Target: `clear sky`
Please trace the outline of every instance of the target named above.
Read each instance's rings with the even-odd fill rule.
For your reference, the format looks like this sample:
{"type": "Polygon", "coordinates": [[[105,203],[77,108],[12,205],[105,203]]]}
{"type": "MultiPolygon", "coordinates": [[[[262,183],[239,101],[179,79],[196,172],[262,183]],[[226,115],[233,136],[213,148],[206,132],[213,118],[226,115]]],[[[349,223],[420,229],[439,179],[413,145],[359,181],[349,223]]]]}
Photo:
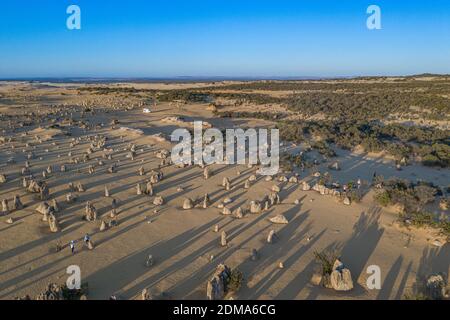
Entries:
{"type": "Polygon", "coordinates": [[[425,73],[450,73],[450,0],[444,0],[371,0],[132,0],[0,0],[0,78],[21,77],[109,77],[246,76],[264,77],[277,76],[326,76],[387,75],[425,73]],[[367,6],[377,4],[382,12],[382,30],[368,30],[366,26],[367,6]],[[81,7],[81,30],[68,30],[66,26],[66,9],[71,3],[81,7]]]}

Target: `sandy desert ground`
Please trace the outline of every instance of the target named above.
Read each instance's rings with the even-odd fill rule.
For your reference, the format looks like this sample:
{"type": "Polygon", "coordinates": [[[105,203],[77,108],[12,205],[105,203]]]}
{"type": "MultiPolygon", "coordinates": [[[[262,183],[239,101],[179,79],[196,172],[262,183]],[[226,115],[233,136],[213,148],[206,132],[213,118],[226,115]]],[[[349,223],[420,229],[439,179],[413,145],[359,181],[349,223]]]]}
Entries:
{"type": "MultiPolygon", "coordinates": [[[[271,124],[261,120],[215,118],[206,104],[187,104],[180,108],[168,103],[158,103],[151,113],[142,113],[142,105],[130,98],[91,95],[87,92],[77,93],[77,84],[58,85],[3,82],[0,86],[0,112],[1,116],[0,173],[6,175],[7,181],[0,185],[0,200],[7,199],[11,205],[15,195],[19,195],[26,208],[3,213],[0,223],[0,299],[11,299],[26,295],[35,296],[50,283],[66,283],[66,268],[71,265],[80,265],[82,281],[89,284],[89,299],[108,299],[112,294],[121,299],[139,298],[143,289],[147,288],[157,297],[172,299],[206,299],[206,283],[220,262],[242,271],[245,281],[243,287],[234,296],[238,299],[401,299],[414,287],[418,280],[433,273],[449,274],[450,246],[446,242],[436,246],[437,233],[429,229],[400,228],[396,223],[397,215],[394,210],[379,207],[372,199],[373,191],[368,186],[373,173],[412,179],[425,179],[445,188],[450,182],[449,169],[435,169],[412,165],[399,172],[389,159],[339,150],[337,155],[343,169],[332,173],[335,180],[343,181],[360,178],[367,192],[361,202],[345,205],[332,196],[321,195],[315,191],[302,191],[301,181],[313,183],[316,179],[311,170],[299,171],[299,183],[269,181],[260,175],[248,190],[243,188],[244,183],[258,169],[240,165],[211,165],[212,176],[205,181],[200,166],[179,167],[161,164],[155,153],[164,148],[170,150],[171,144],[159,137],[168,137],[180,124],[160,121],[169,116],[183,116],[185,121],[204,120],[218,128],[249,127],[264,127],[271,124]],[[318,268],[313,252],[337,248],[343,261],[352,274],[354,289],[348,292],[339,292],[312,284],[311,278],[318,268]],[[32,176],[46,182],[50,191],[50,200],[56,199],[60,207],[56,214],[60,230],[53,234],[36,209],[41,201],[22,186],[22,171],[28,159],[32,176]],[[281,202],[258,214],[246,213],[242,219],[223,214],[217,206],[227,196],[233,201],[228,205],[232,211],[270,193],[274,184],[279,185],[281,202]],[[382,286],[380,290],[371,290],[366,286],[367,268],[370,264],[381,267],[382,286]],[[164,178],[153,185],[155,195],[136,195],[136,184],[147,182],[156,171],[162,171],[164,178]],[[182,209],[183,199],[201,197],[207,192],[212,204],[207,208],[182,209]],[[72,203],[66,203],[69,182],[84,184],[86,191],[73,193],[79,198],[72,203]],[[101,220],[109,223],[112,198],[117,200],[116,225],[100,231],[101,220]],[[106,145],[92,150],[87,161],[81,160],[96,136],[107,136],[106,145]],[[97,221],[90,222],[83,220],[87,200],[99,211],[97,221]],[[273,224],[268,219],[281,213],[290,221],[286,224],[273,224]],[[83,236],[88,233],[96,247],[91,251],[83,244],[83,236]],[[228,246],[221,246],[220,235],[223,230],[228,234],[228,246]],[[232,189],[228,191],[221,186],[224,176],[230,179],[232,189]],[[272,229],[278,236],[274,243],[267,243],[266,238],[272,229]],[[153,205],[154,196],[162,196],[166,202],[161,205],[153,205]],[[77,239],[75,255],[71,253],[68,243],[77,239]],[[122,127],[142,130],[142,134],[119,130],[122,127]],[[134,160],[128,157],[132,143],[136,148],[134,160]],[[148,268],[145,263],[151,253],[155,264],[148,268]],[[42,172],[52,165],[52,171],[44,180],[42,172]],[[250,258],[253,249],[257,250],[259,258],[254,261],[250,258]],[[110,198],[104,195],[105,185],[110,190],[110,198]],[[64,247],[58,253],[55,249],[58,242],[64,247]],[[139,167],[144,167],[145,175],[138,175],[139,167]],[[107,173],[112,164],[117,170],[113,173],[107,173]],[[85,102],[95,106],[86,111],[85,102]],[[67,170],[61,173],[60,166],[66,164],[67,170]],[[214,231],[214,225],[219,225],[219,232],[214,231]],[[5,223],[11,217],[13,224],[5,223]]],[[[152,84],[156,88],[178,88],[184,85],[152,84]]],[[[328,170],[325,162],[317,168],[321,173],[328,170]]],[[[295,148],[286,144],[282,150],[295,148]]],[[[279,173],[289,178],[293,173],[279,173]]]]}

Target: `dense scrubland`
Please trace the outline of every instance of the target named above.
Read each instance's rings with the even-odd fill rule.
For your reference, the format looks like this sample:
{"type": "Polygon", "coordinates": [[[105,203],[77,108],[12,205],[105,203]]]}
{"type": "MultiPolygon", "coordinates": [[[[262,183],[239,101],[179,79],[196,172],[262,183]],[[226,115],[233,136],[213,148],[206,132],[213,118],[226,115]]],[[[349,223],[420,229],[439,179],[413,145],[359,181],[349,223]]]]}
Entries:
{"type": "Polygon", "coordinates": [[[286,112],[262,111],[250,111],[222,110],[221,105],[216,103],[215,115],[219,117],[253,118],[277,121],[283,139],[290,141],[300,142],[312,137],[322,139],[321,150],[327,149],[328,144],[333,143],[344,149],[351,149],[360,146],[367,152],[377,152],[386,151],[400,161],[416,160],[427,166],[450,167],[450,131],[447,126],[450,119],[450,77],[442,76],[422,75],[414,77],[394,78],[361,78],[345,80],[321,81],[267,81],[249,82],[199,88],[172,90],[164,90],[104,87],[88,87],[80,89],[102,94],[115,93],[146,95],[159,101],[184,101],[188,103],[211,103],[229,100],[234,107],[245,105],[279,105],[285,108],[286,112]],[[426,120],[448,123],[444,128],[423,122],[426,120]],[[278,91],[283,91],[284,95],[272,95],[278,91]],[[398,120],[410,121],[405,124],[398,120]]]}

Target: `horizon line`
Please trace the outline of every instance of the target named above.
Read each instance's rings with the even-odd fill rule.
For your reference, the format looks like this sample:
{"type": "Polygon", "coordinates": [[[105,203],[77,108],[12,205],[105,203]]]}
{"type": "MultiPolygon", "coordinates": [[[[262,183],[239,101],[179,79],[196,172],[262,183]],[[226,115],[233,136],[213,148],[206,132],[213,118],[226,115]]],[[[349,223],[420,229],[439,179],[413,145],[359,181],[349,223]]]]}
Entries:
{"type": "Polygon", "coordinates": [[[373,78],[394,78],[399,77],[403,78],[414,77],[449,77],[450,74],[444,73],[424,73],[414,74],[391,75],[383,74],[372,75],[374,74],[327,76],[191,76],[187,75],[181,76],[99,76],[59,76],[15,77],[0,77],[0,81],[4,82],[6,81],[49,82],[53,81],[62,82],[64,81],[77,82],[89,81],[94,82],[103,82],[107,81],[114,82],[129,81],[127,82],[144,81],[148,81],[152,82],[159,81],[180,81],[187,80],[191,82],[198,81],[265,81],[314,80],[350,79],[373,78]]]}

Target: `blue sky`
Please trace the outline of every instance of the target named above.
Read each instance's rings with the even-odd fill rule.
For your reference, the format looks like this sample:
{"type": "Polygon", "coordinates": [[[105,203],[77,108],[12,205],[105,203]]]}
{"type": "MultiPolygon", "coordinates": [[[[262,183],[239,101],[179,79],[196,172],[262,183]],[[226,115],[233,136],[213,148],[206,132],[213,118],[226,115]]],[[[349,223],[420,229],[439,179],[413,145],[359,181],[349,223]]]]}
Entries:
{"type": "Polygon", "coordinates": [[[264,77],[277,76],[335,76],[412,74],[428,72],[437,73],[450,73],[450,0],[418,1],[387,0],[383,1],[341,0],[175,0],[1,0],[0,5],[0,78],[23,77],[109,77],[246,76],[264,77]],[[366,8],[372,4],[379,5],[382,11],[382,30],[367,30],[366,25],[366,8]],[[67,30],[66,25],[66,9],[72,3],[81,7],[82,30],[67,30]]]}

